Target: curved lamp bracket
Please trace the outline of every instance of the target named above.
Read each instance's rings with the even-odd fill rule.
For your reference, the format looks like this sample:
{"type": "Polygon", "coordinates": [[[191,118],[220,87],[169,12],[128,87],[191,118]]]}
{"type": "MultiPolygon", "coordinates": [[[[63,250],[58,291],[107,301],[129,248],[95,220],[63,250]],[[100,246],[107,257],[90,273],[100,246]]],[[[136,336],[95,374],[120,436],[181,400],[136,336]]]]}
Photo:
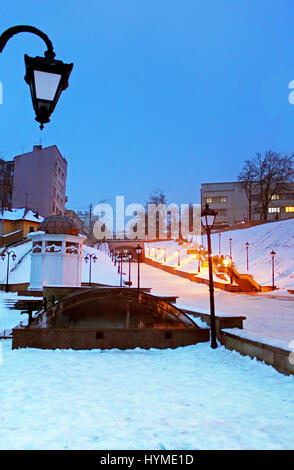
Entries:
{"type": "Polygon", "coordinates": [[[19,33],[26,32],[32,33],[38,36],[46,43],[47,49],[44,54],[45,57],[49,59],[54,59],[55,55],[52,43],[48,36],[39,29],[32,26],[24,25],[18,25],[20,26],[15,26],[8,29],[0,35],[0,53],[3,51],[9,39],[15,35],[19,33]]]}

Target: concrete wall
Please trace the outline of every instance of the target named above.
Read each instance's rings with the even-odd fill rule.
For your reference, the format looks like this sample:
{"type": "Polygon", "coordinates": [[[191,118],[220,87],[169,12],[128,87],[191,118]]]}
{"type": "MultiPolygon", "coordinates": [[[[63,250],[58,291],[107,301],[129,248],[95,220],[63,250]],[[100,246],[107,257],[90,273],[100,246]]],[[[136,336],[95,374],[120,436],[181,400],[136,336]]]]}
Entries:
{"type": "Polygon", "coordinates": [[[251,358],[255,358],[266,363],[267,364],[272,366],[280,372],[286,374],[294,374],[294,365],[289,362],[290,351],[263,343],[258,341],[240,337],[236,334],[229,333],[229,332],[222,331],[218,333],[218,338],[222,344],[228,349],[237,351],[241,354],[250,356],[251,358]]]}
{"type": "Polygon", "coordinates": [[[174,348],[209,341],[209,329],[152,329],[101,329],[97,330],[93,329],[58,329],[36,328],[13,329],[13,339],[12,348],[14,349],[27,347],[45,349],[108,349],[112,348],[125,349],[130,349],[138,347],[145,349],[154,348],[174,348]]]}

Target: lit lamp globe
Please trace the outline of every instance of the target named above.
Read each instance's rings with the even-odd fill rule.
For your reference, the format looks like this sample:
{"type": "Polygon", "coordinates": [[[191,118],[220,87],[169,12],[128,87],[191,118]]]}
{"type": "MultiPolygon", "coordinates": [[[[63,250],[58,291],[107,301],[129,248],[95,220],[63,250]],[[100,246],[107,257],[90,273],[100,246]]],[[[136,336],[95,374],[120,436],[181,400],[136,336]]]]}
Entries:
{"type": "Polygon", "coordinates": [[[212,229],[214,224],[217,213],[217,212],[210,208],[208,204],[206,204],[204,209],[201,212],[201,221],[203,226],[206,231],[212,229]]]}

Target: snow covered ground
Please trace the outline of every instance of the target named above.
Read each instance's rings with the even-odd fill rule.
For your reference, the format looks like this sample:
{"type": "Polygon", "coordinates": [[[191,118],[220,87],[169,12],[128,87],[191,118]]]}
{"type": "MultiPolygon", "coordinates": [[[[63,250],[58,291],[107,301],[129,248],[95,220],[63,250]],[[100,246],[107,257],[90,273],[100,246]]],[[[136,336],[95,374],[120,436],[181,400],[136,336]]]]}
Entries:
{"type": "Polygon", "coordinates": [[[207,343],[173,350],[134,350],[84,351],[60,350],[52,351],[28,349],[24,350],[11,350],[10,339],[1,342],[4,348],[3,361],[0,367],[0,394],[1,398],[0,417],[0,449],[229,449],[294,449],[294,418],[293,377],[283,376],[272,368],[222,348],[213,351],[207,343]]]}
{"type": "MultiPolygon", "coordinates": [[[[276,253],[275,262],[275,281],[277,286],[283,293],[287,294],[287,289],[294,289],[294,218],[287,220],[265,224],[246,229],[234,230],[221,233],[221,253],[225,256],[230,254],[229,238],[232,238],[232,255],[233,261],[240,273],[247,273],[245,243],[249,242],[249,273],[262,285],[271,285],[272,281],[272,262],[270,253],[273,249],[276,253]]],[[[186,248],[179,246],[175,241],[154,242],[147,245],[154,249],[151,251],[151,258],[155,259],[155,248],[164,248],[167,250],[166,255],[166,264],[187,272],[192,272],[197,273],[198,262],[192,258],[192,255],[187,255],[186,248]],[[176,250],[180,249],[181,266],[177,267],[178,257],[176,250]]],[[[212,250],[213,254],[219,254],[219,234],[212,234],[212,250]]],[[[164,263],[164,252],[158,250],[156,260],[164,263]]],[[[201,269],[201,277],[208,277],[207,269],[201,269]]],[[[206,245],[206,236],[203,236],[203,241],[205,247],[206,245]]],[[[201,238],[199,235],[197,243],[201,244],[201,238]]]]}
{"type": "MultiPolygon", "coordinates": [[[[283,376],[271,367],[221,347],[212,351],[208,343],[171,350],[93,350],[89,351],[21,349],[11,351],[11,340],[1,340],[0,345],[0,449],[169,449],[294,449],[294,387],[293,376],[283,376]]],[[[216,289],[215,294],[217,313],[244,314],[247,318],[243,335],[254,335],[271,343],[285,347],[294,339],[294,301],[270,297],[266,294],[252,295],[227,293],[216,289]]],[[[207,287],[142,264],[141,269],[141,287],[151,287],[154,294],[180,296],[176,305],[196,311],[209,312],[209,299],[207,287]]],[[[98,261],[93,266],[92,281],[116,285],[120,282],[117,272],[106,253],[95,250],[98,261]]],[[[16,298],[16,294],[0,292],[0,330],[11,328],[24,319],[19,311],[9,310],[5,305],[5,298],[16,298]]],[[[22,262],[11,273],[11,282],[28,282],[30,257],[25,250],[31,247],[27,244],[18,247],[19,260],[24,255],[22,262]]],[[[83,280],[87,282],[89,265],[83,264],[83,280]]],[[[136,287],[137,265],[132,265],[132,279],[136,287]]],[[[92,248],[86,246],[85,251],[92,252],[92,248]]],[[[123,271],[128,272],[126,264],[123,271]]]]}

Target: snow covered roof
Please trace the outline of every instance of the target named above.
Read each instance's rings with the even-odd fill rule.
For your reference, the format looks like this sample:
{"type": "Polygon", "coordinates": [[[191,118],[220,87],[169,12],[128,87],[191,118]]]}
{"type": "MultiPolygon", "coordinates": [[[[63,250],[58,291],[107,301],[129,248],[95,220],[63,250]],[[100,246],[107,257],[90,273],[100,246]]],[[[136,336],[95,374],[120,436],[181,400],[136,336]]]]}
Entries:
{"type": "Polygon", "coordinates": [[[41,215],[37,216],[37,214],[31,210],[24,208],[14,208],[11,210],[4,210],[2,215],[0,212],[0,216],[2,220],[9,220],[13,221],[22,220],[26,220],[32,222],[37,222],[41,223],[44,219],[41,215]]]}

